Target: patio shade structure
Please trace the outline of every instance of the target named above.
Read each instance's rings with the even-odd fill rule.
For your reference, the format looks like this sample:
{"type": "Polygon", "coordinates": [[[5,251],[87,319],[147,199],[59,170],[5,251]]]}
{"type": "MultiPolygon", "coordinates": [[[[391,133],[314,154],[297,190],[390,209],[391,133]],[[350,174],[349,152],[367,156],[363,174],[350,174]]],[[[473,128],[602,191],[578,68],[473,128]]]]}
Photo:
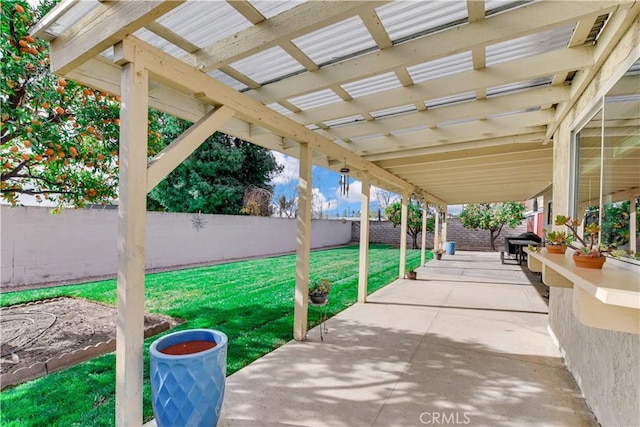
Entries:
{"type": "Polygon", "coordinates": [[[145,198],[148,192],[216,130],[300,158],[300,204],[294,338],[305,338],[310,226],[311,164],[338,170],[346,165],[358,179],[403,194],[404,206],[411,195],[434,205],[523,200],[541,192],[552,183],[553,134],[625,32],[638,16],[639,4],[625,0],[588,2],[479,0],[439,2],[371,1],[125,1],[111,2],[62,0],[31,32],[50,41],[52,71],[86,85],[122,96],[121,122],[116,417],[117,425],[139,425],[142,420],[142,326],[144,299],[145,198]],[[147,161],[147,111],[149,106],[195,123],[155,158],[147,161]]]}

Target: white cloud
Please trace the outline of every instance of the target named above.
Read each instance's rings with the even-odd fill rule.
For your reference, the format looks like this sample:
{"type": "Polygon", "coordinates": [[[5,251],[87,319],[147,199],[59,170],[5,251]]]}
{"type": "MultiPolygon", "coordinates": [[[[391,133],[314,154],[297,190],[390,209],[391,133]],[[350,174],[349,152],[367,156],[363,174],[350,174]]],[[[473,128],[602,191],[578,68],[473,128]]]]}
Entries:
{"type": "Polygon", "coordinates": [[[271,185],[285,184],[298,179],[299,173],[299,160],[295,158],[279,152],[273,152],[273,153],[277,163],[284,166],[284,168],[282,172],[271,180],[271,185]]]}
{"type": "Polygon", "coordinates": [[[344,194],[341,194],[340,189],[341,188],[337,188],[335,193],[338,200],[350,203],[361,202],[362,188],[362,181],[357,181],[352,178],[350,178],[349,190],[348,195],[344,194]]]}
{"type": "Polygon", "coordinates": [[[337,208],[338,204],[338,199],[329,199],[323,194],[319,188],[312,188],[312,212],[326,212],[337,208]]]}

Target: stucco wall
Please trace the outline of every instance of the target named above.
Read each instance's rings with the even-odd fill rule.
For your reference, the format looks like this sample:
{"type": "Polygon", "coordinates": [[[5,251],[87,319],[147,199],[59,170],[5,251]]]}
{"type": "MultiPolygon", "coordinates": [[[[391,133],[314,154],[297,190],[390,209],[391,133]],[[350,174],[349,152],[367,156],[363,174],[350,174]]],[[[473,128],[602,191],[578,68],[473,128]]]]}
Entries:
{"type": "MultiPolygon", "coordinates": [[[[636,426],[640,421],[640,395],[638,389],[640,382],[640,341],[638,336],[586,327],[579,323],[572,314],[571,290],[555,289],[551,289],[549,325],[551,330],[556,336],[570,371],[574,376],[579,384],[587,403],[603,426],[636,426]]],[[[640,24],[637,18],[627,31],[562,123],[554,136],[553,214],[567,214],[569,208],[570,141],[573,124],[592,104],[599,92],[606,91],[607,85],[615,74],[625,70],[620,65],[640,43],[640,24]]],[[[612,260],[608,264],[616,262],[612,260]]]]}
{"type": "MultiPolygon", "coordinates": [[[[115,275],[117,258],[117,210],[84,209],[80,210],[66,210],[60,215],[51,215],[48,208],[30,207],[9,209],[3,205],[1,209],[1,281],[4,289],[19,285],[81,279],[88,277],[115,275]]],[[[296,249],[296,220],[290,219],[220,215],[202,215],[204,226],[199,232],[193,225],[194,215],[148,212],[147,219],[146,267],[152,269],[290,252],[296,249]]],[[[350,224],[343,224],[339,221],[313,220],[311,248],[331,246],[348,243],[351,239],[350,224]]]]}
{"type": "Polygon", "coordinates": [[[558,342],[568,368],[572,374],[601,425],[606,426],[637,426],[640,420],[640,335],[597,329],[582,325],[572,313],[572,289],[551,288],[549,302],[549,325],[558,342]]]}

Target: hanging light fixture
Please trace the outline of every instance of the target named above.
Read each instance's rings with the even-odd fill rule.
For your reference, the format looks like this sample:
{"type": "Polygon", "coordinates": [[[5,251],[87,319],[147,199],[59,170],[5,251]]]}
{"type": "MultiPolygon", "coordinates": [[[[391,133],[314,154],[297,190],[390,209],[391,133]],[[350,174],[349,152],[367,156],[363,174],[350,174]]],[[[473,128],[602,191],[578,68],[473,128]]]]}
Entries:
{"type": "Polygon", "coordinates": [[[346,161],[346,157],[344,166],[340,169],[340,174],[341,174],[339,183],[340,195],[345,195],[348,199],[349,187],[350,183],[349,174],[350,170],[347,166],[346,161]]]}

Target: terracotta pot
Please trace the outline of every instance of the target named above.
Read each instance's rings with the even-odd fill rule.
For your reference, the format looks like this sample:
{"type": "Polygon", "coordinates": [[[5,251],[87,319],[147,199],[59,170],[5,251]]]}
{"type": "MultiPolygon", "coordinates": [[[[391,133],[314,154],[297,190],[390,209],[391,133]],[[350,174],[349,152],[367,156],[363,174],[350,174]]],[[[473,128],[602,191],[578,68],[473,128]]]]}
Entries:
{"type": "Polygon", "coordinates": [[[410,272],[406,273],[406,278],[410,280],[416,280],[417,276],[417,274],[414,270],[413,272],[410,272]]]}
{"type": "Polygon", "coordinates": [[[602,256],[598,257],[581,256],[576,253],[573,257],[576,267],[595,269],[602,269],[607,257],[602,256]]]}
{"type": "Polygon", "coordinates": [[[547,252],[550,254],[565,254],[567,247],[562,245],[548,245],[547,247],[546,245],[547,252]]]}
{"type": "Polygon", "coordinates": [[[438,253],[436,255],[436,259],[439,260],[441,260],[443,255],[444,254],[438,253]]]}

